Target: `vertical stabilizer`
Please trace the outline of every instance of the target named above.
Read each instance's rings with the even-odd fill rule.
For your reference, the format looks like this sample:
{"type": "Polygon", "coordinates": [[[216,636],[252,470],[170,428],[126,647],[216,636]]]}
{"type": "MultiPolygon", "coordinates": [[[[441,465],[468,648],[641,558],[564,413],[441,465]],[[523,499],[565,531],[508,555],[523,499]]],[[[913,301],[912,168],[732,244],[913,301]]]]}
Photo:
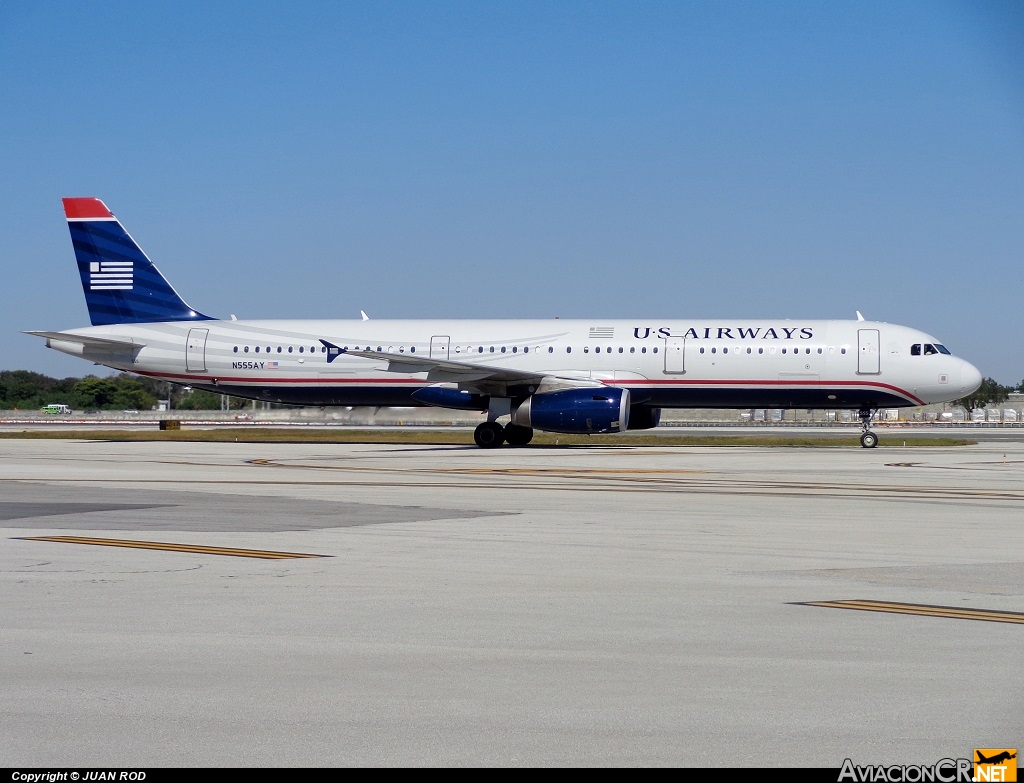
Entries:
{"type": "Polygon", "coordinates": [[[194,310],[185,303],[99,198],[85,198],[64,198],[63,202],[90,318],[93,325],[171,321],[215,320],[194,310]]]}

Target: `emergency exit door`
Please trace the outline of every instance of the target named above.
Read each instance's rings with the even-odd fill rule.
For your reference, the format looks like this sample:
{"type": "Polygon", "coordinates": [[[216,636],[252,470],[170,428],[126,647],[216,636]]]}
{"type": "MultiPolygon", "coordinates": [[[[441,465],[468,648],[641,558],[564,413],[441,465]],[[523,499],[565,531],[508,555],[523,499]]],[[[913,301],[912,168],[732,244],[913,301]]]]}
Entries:
{"type": "Polygon", "coordinates": [[[880,374],[880,368],[879,329],[859,329],[858,334],[858,374],[880,374]]]}
{"type": "Polygon", "coordinates": [[[685,372],[684,364],[685,352],[685,338],[674,338],[666,338],[664,342],[664,372],[667,374],[681,374],[685,372]]]}
{"type": "Polygon", "coordinates": [[[206,372],[205,353],[206,343],[209,329],[190,329],[187,338],[186,361],[186,370],[192,372],[206,372]]]}

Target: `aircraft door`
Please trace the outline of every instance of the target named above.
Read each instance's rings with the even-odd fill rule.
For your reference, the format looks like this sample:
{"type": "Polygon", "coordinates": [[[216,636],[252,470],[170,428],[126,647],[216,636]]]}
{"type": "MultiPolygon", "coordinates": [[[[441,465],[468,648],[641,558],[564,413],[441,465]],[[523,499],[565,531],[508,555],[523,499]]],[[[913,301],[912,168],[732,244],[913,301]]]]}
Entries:
{"type": "Polygon", "coordinates": [[[672,337],[664,339],[664,373],[669,374],[680,374],[685,373],[684,363],[685,353],[685,338],[672,337]]]}
{"type": "Polygon", "coordinates": [[[430,348],[430,358],[449,360],[450,336],[445,336],[439,335],[431,337],[430,348]]]}
{"type": "Polygon", "coordinates": [[[859,329],[858,334],[858,374],[880,374],[880,350],[879,329],[859,329]]]}
{"type": "Polygon", "coordinates": [[[187,338],[186,361],[186,367],[187,371],[206,372],[205,353],[206,343],[209,329],[195,329],[190,329],[187,338]]]}

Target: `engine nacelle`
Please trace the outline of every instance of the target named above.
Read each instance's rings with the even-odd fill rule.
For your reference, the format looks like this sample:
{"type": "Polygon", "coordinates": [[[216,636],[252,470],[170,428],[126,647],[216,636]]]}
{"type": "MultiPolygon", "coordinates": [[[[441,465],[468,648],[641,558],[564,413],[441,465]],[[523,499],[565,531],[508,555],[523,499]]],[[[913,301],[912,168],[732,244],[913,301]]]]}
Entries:
{"type": "Polygon", "coordinates": [[[483,395],[475,394],[451,386],[438,384],[418,389],[411,394],[412,399],[422,404],[452,409],[481,411],[488,410],[488,397],[483,395]]]}
{"type": "Polygon", "coordinates": [[[630,409],[628,390],[609,387],[571,389],[533,395],[525,400],[512,415],[512,424],[566,434],[619,432],[628,429],[630,409]]]}
{"type": "Polygon", "coordinates": [[[634,430],[649,429],[657,427],[660,423],[662,411],[660,408],[649,407],[645,405],[635,405],[630,408],[628,427],[629,430],[634,430]]]}

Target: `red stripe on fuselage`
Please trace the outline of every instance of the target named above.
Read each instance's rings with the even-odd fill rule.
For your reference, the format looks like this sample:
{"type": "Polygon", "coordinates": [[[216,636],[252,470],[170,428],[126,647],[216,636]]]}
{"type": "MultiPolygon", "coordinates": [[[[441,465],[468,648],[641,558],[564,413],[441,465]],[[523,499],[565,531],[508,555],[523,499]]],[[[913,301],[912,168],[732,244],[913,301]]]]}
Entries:
{"type": "MultiPolygon", "coordinates": [[[[605,380],[604,385],[621,387],[657,386],[683,388],[690,386],[714,387],[719,386],[784,387],[800,387],[815,386],[824,388],[837,387],[868,387],[891,391],[904,397],[916,405],[926,405],[924,401],[903,389],[883,382],[851,380],[846,381],[792,380],[746,380],[726,379],[722,380],[700,379],[691,380],[671,379],[661,379],[627,380],[605,380]]],[[[339,377],[323,378],[243,377],[228,377],[216,376],[217,381],[226,385],[235,384],[276,386],[284,384],[303,385],[421,385],[431,385],[423,379],[403,378],[367,378],[339,377]]],[[[212,382],[215,377],[193,375],[145,372],[135,372],[140,375],[165,379],[178,379],[183,381],[212,382]]]]}
{"type": "Polygon", "coordinates": [[[668,379],[647,379],[643,380],[621,380],[605,381],[606,385],[627,387],[651,385],[684,387],[688,386],[768,386],[791,387],[799,386],[838,387],[868,387],[888,390],[899,394],[919,405],[925,405],[926,403],[907,391],[891,384],[874,381],[853,380],[849,381],[831,380],[827,381],[817,380],[749,380],[725,379],[718,380],[708,379],[682,380],[668,379]]]}

